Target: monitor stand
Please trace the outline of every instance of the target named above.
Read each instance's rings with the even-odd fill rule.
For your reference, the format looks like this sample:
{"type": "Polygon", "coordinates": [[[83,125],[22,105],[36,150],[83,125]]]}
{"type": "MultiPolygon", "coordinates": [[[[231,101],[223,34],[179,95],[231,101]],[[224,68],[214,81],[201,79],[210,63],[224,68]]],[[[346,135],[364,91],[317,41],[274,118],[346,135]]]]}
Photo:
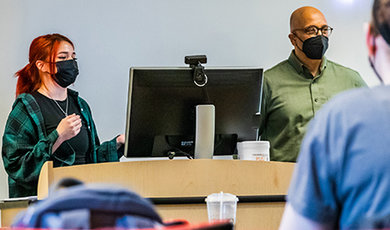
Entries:
{"type": "Polygon", "coordinates": [[[195,146],[194,153],[195,159],[213,159],[214,148],[215,126],[215,109],[214,105],[209,104],[207,105],[196,105],[196,116],[195,139],[195,146]]]}

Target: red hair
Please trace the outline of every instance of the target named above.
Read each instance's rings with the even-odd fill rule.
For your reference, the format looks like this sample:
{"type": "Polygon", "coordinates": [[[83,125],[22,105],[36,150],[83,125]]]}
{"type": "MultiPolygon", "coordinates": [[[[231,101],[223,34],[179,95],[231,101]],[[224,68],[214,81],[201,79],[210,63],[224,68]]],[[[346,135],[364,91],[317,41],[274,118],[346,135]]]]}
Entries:
{"type": "Polygon", "coordinates": [[[25,67],[18,71],[15,75],[18,79],[16,89],[16,97],[23,93],[31,93],[39,89],[42,83],[36,63],[37,60],[48,61],[50,64],[50,72],[53,73],[55,72],[55,58],[60,41],[65,41],[69,43],[74,47],[74,46],[70,39],[60,34],[48,34],[37,37],[33,40],[30,46],[29,53],[29,63],[25,67]]]}

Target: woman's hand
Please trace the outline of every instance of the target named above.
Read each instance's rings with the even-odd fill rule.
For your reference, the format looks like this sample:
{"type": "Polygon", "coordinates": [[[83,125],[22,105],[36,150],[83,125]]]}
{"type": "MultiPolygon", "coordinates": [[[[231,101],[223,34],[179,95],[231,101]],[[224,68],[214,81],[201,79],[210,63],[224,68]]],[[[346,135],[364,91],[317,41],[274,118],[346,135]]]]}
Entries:
{"type": "Polygon", "coordinates": [[[125,136],[124,134],[120,134],[116,139],[116,146],[118,150],[122,145],[126,144],[125,143],[125,136]]]}
{"type": "Polygon", "coordinates": [[[57,127],[57,131],[59,135],[59,138],[63,140],[64,141],[68,140],[72,138],[78,134],[80,132],[82,124],[80,116],[75,114],[71,114],[60,121],[59,125],[57,127]]]}
{"type": "Polygon", "coordinates": [[[77,135],[80,131],[82,126],[82,122],[80,116],[75,114],[72,114],[68,116],[61,120],[56,129],[58,133],[59,136],[54,144],[52,148],[52,153],[54,153],[63,142],[72,138],[77,135]]]}

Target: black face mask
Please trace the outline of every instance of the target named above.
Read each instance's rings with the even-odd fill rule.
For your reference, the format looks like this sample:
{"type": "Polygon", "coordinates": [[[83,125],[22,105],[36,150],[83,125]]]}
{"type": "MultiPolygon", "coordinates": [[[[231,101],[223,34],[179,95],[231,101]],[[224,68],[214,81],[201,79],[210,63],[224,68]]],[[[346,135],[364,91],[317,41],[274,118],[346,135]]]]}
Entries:
{"type": "Polygon", "coordinates": [[[54,79],[58,85],[59,85],[64,88],[65,88],[74,83],[78,74],[79,74],[78,65],[75,59],[74,59],[69,60],[56,62],[57,72],[55,75],[54,79]]]}
{"type": "Polygon", "coordinates": [[[378,29],[379,31],[379,32],[389,46],[390,44],[390,26],[386,23],[384,23],[380,25],[378,29]]]}
{"type": "Polygon", "coordinates": [[[304,41],[303,41],[297,36],[299,40],[303,42],[302,50],[308,58],[313,59],[322,59],[323,56],[328,48],[328,37],[327,37],[323,35],[317,35],[319,36],[309,38],[304,41]]]}

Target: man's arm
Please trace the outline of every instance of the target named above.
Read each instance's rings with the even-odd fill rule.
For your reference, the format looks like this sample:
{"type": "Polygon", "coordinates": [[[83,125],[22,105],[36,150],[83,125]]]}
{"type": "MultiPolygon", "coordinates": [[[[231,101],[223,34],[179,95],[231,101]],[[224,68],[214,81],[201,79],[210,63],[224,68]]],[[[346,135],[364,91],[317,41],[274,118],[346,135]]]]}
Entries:
{"type": "Polygon", "coordinates": [[[306,229],[321,230],[325,230],[332,229],[332,227],[325,224],[322,224],[311,220],[303,216],[294,210],[292,206],[288,203],[287,202],[284,212],[279,229],[280,230],[297,230],[306,229]]]}

